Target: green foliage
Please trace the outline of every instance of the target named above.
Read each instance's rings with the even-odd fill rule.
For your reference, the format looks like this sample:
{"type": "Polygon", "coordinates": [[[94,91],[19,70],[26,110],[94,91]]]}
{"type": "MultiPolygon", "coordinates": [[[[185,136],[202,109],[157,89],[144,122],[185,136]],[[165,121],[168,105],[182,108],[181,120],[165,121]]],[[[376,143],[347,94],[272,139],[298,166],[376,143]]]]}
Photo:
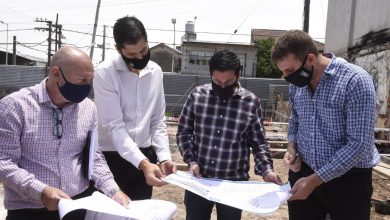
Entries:
{"type": "Polygon", "coordinates": [[[172,112],[165,112],[165,116],[168,117],[174,117],[174,113],[172,112]]]}
{"type": "Polygon", "coordinates": [[[280,78],[282,77],[282,73],[277,67],[277,66],[272,63],[271,58],[271,51],[273,44],[274,46],[275,40],[272,38],[269,38],[265,39],[261,39],[256,41],[255,44],[256,45],[258,49],[257,56],[257,60],[256,77],[269,78],[280,78]]]}

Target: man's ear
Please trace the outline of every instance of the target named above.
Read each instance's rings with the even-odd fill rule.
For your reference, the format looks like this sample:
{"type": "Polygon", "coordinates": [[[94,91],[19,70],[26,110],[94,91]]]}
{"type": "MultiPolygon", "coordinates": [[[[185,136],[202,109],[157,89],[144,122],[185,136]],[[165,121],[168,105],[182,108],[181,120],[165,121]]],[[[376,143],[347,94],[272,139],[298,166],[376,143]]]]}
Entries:
{"type": "Polygon", "coordinates": [[[307,60],[308,60],[310,64],[314,64],[312,63],[316,62],[317,58],[316,55],[311,53],[312,54],[308,54],[307,60]]]}
{"type": "Polygon", "coordinates": [[[60,72],[59,67],[55,66],[51,66],[53,67],[50,67],[49,71],[50,77],[51,77],[58,80],[60,72]]]}

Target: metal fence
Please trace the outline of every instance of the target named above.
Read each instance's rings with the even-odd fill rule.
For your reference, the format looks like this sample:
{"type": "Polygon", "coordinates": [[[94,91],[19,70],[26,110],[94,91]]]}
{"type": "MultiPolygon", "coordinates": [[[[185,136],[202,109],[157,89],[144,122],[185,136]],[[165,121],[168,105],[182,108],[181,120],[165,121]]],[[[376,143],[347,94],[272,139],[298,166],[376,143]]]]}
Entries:
{"type": "MultiPolygon", "coordinates": [[[[164,73],[164,86],[166,102],[166,111],[174,116],[180,114],[183,106],[191,90],[195,87],[210,82],[210,76],[188,75],[183,75],[168,73],[164,73]]],[[[19,66],[0,66],[0,98],[8,94],[21,88],[36,84],[45,78],[45,67],[19,66]]],[[[282,79],[249,78],[240,78],[240,82],[242,86],[251,91],[261,99],[262,101],[263,112],[266,117],[270,117],[273,108],[276,104],[277,99],[276,95],[280,93],[284,100],[288,98],[288,83],[282,79]]]]}
{"type": "MultiPolygon", "coordinates": [[[[181,75],[166,73],[164,76],[164,86],[166,101],[166,111],[174,115],[174,116],[180,114],[183,106],[189,94],[194,87],[207,83],[211,80],[209,76],[189,75],[181,75]]],[[[272,111],[275,107],[279,94],[284,100],[288,100],[288,83],[283,79],[250,78],[240,78],[240,82],[242,86],[252,92],[260,98],[262,103],[263,113],[266,117],[271,117],[273,113],[272,111]]]]}

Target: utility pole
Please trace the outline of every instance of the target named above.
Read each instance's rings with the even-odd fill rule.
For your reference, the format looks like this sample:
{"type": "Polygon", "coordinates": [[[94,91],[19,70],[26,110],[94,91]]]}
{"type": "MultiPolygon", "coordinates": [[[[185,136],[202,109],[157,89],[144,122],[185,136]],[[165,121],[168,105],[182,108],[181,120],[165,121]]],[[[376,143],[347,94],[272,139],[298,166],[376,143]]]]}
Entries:
{"type": "Polygon", "coordinates": [[[58,49],[62,47],[62,25],[58,25],[59,32],[58,30],[59,34],[58,45],[58,49]]]}
{"type": "Polygon", "coordinates": [[[52,26],[52,21],[49,21],[48,24],[49,28],[48,29],[49,34],[48,35],[48,54],[47,67],[51,66],[50,65],[51,57],[51,44],[52,38],[51,40],[52,26]]]}
{"type": "Polygon", "coordinates": [[[36,19],[33,21],[38,22],[42,22],[47,24],[48,28],[41,28],[37,27],[34,29],[38,30],[47,31],[49,32],[47,42],[48,40],[48,50],[47,67],[51,66],[50,65],[51,55],[51,45],[52,41],[51,37],[52,31],[52,21],[40,18],[41,19],[36,19]]]}
{"type": "Polygon", "coordinates": [[[46,28],[37,27],[34,29],[41,31],[48,31],[48,39],[47,37],[48,45],[48,52],[47,63],[47,67],[51,66],[50,65],[52,54],[52,41],[54,40],[55,42],[55,44],[54,51],[58,51],[56,50],[61,47],[62,29],[62,25],[58,24],[58,13],[56,19],[56,21],[54,25],[53,22],[49,20],[40,18],[40,19],[37,18],[33,21],[38,22],[46,23],[48,27],[46,28]],[[55,39],[53,39],[52,38],[53,26],[55,29],[55,39]]]}
{"type": "Polygon", "coordinates": [[[310,9],[310,0],[304,0],[304,13],[303,17],[304,15],[303,22],[303,31],[307,33],[309,32],[309,25],[310,9]]]}
{"type": "Polygon", "coordinates": [[[13,54],[12,65],[16,65],[16,42],[17,44],[16,40],[16,36],[13,36],[13,54]]]}
{"type": "Polygon", "coordinates": [[[56,16],[55,29],[55,46],[54,51],[56,52],[58,48],[58,12],[56,16]]]}
{"type": "Polygon", "coordinates": [[[5,21],[0,21],[0,23],[5,24],[6,24],[6,29],[7,27],[6,32],[6,56],[5,65],[8,65],[8,23],[4,22],[5,21]]]}
{"type": "Polygon", "coordinates": [[[95,17],[94,27],[92,39],[91,46],[90,55],[91,61],[93,57],[93,56],[95,41],[97,26],[99,14],[101,0],[98,0],[98,1],[95,17]]]}
{"type": "Polygon", "coordinates": [[[106,25],[103,25],[103,37],[102,52],[102,61],[106,60],[105,59],[105,46],[106,42],[105,44],[106,36],[106,25]]]}
{"type": "Polygon", "coordinates": [[[174,51],[172,55],[172,62],[171,66],[172,64],[171,72],[174,72],[174,66],[175,52],[176,48],[175,43],[175,29],[176,19],[174,18],[171,20],[174,28],[174,34],[173,43],[173,47],[174,51]]]}

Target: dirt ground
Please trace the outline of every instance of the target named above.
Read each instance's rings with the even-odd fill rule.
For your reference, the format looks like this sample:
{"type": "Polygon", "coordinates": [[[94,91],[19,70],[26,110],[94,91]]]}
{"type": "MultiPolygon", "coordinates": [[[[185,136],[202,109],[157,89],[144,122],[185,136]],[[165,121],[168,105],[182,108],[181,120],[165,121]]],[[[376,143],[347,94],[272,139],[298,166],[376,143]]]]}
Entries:
{"type": "MultiPolygon", "coordinates": [[[[184,194],[184,190],[182,188],[172,185],[167,185],[159,188],[155,187],[154,190],[153,197],[156,199],[160,199],[170,201],[176,204],[178,209],[176,214],[174,217],[175,220],[185,220],[185,207],[183,203],[184,194]]],[[[373,197],[381,200],[385,200],[390,199],[390,177],[382,176],[374,172],[373,177],[373,182],[374,190],[373,197]]],[[[287,205],[284,205],[276,211],[268,216],[260,216],[252,214],[247,212],[243,212],[242,216],[242,220],[288,220],[288,214],[287,205]]],[[[285,183],[287,180],[287,171],[282,164],[281,159],[274,159],[275,170],[280,176],[285,183]]],[[[2,184],[0,182],[0,220],[5,220],[6,210],[4,210],[3,201],[3,197],[4,193],[2,184]]],[[[390,220],[390,215],[383,215],[375,213],[373,206],[371,213],[371,220],[390,220]]],[[[171,148],[173,159],[176,163],[183,164],[182,158],[177,148],[173,147],[171,148]]],[[[262,181],[258,176],[255,176],[253,170],[250,170],[251,180],[255,180],[262,181]]],[[[216,218],[215,209],[213,212],[212,219],[215,220],[216,218]]],[[[251,166],[253,169],[253,164],[251,166]]],[[[170,141],[172,141],[173,137],[170,141]]]]}
{"type": "MultiPolygon", "coordinates": [[[[156,199],[160,199],[170,201],[176,203],[178,209],[176,214],[174,218],[176,220],[185,220],[185,207],[183,202],[184,194],[184,190],[181,188],[174,185],[167,185],[160,188],[154,187],[153,197],[156,199]]],[[[389,177],[381,176],[375,173],[373,175],[373,183],[374,189],[373,198],[375,198],[383,200],[390,199],[390,184],[389,177]]],[[[283,205],[283,206],[273,213],[267,216],[261,216],[246,212],[242,212],[242,220],[254,220],[252,219],[261,220],[265,219],[272,220],[288,220],[288,210],[287,205],[283,205]]],[[[274,163],[275,171],[279,174],[282,179],[282,181],[287,182],[287,170],[283,165],[281,159],[274,159],[274,163]]],[[[373,206],[371,213],[371,220],[390,220],[390,215],[383,215],[375,213],[373,206]]],[[[177,163],[183,163],[181,155],[177,149],[173,148],[171,150],[173,154],[173,160],[177,163]]],[[[260,177],[254,175],[253,169],[251,169],[250,172],[251,180],[255,180],[262,181],[260,177]]],[[[215,209],[212,215],[213,220],[217,219],[215,209]]],[[[250,166],[253,168],[253,164],[250,166]]],[[[253,163],[253,160],[250,161],[253,163]]]]}

